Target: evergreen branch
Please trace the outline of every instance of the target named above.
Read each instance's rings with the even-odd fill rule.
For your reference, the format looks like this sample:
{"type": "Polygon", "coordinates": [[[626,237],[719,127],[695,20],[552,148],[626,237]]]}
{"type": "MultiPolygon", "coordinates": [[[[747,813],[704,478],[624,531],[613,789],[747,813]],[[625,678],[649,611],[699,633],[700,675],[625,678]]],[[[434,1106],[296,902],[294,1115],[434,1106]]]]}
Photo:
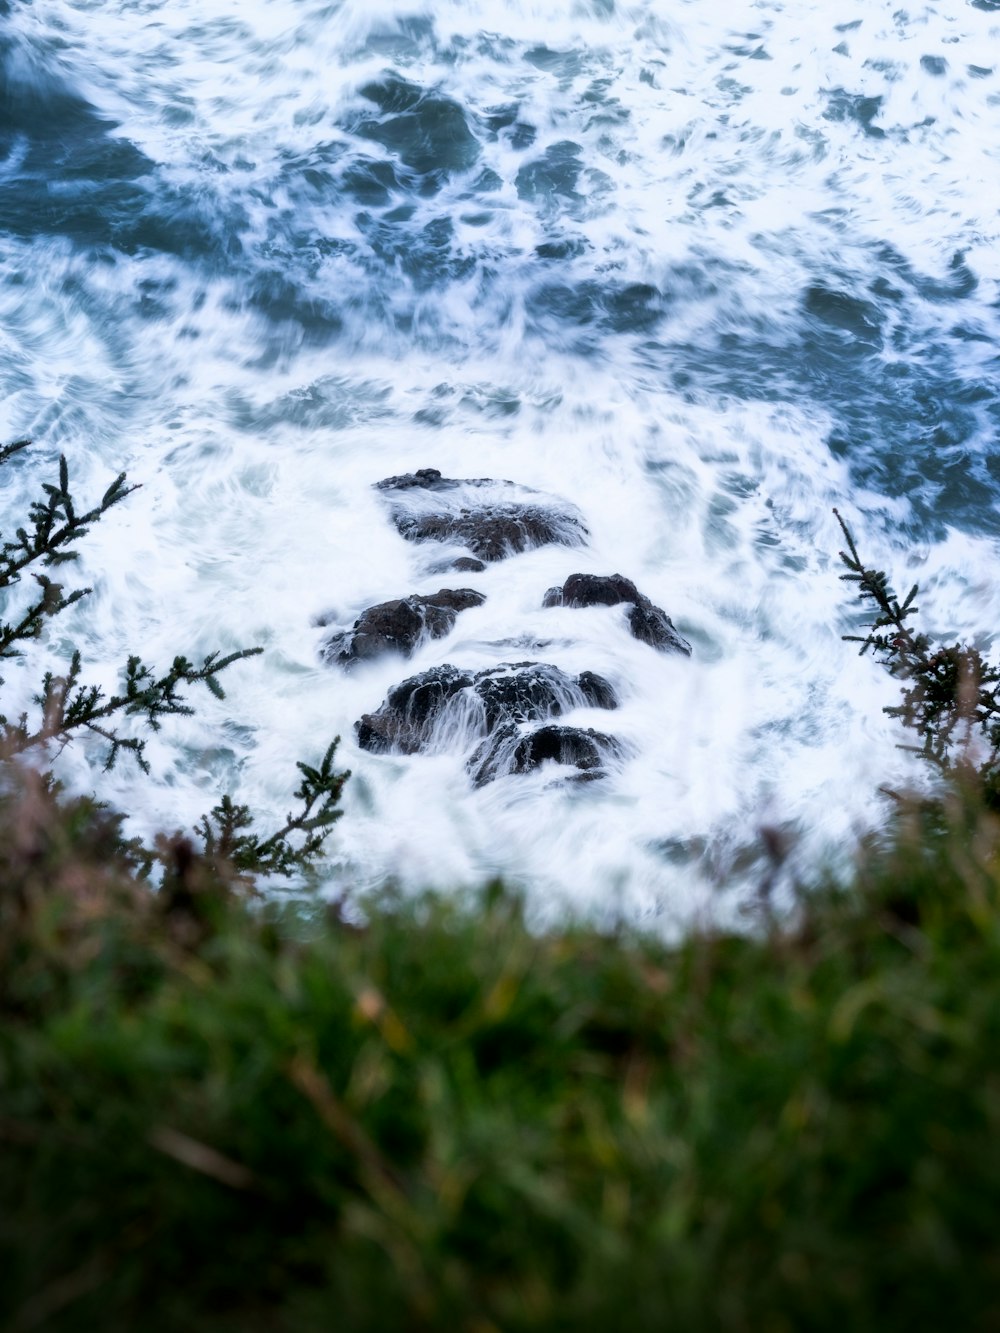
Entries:
{"type": "Polygon", "coordinates": [[[337,771],[332,767],[339,737],[329,745],[318,768],[299,762],[297,766],[303,778],[293,796],[302,803],[298,813],[289,812],[284,827],[266,838],[252,832],[253,822],[248,806],[235,804],[227,794],[197,825],[196,830],[203,839],[205,856],[211,861],[226,861],[240,873],[287,876],[306,868],[313,862],[342,813],[338,807],[344,785],[350,775],[349,771],[337,771]]]}
{"type": "MultiPolygon", "coordinates": [[[[26,711],[13,723],[0,713],[0,762],[37,747],[64,746],[83,731],[94,735],[107,746],[104,769],[112,769],[123,750],[133,756],[142,772],[149,772],[144,738],[121,728],[128,719],[140,718],[148,731],[158,731],[164,717],[193,714],[187,691],[200,682],[219,700],[226,696],[218,677],[233,663],[261,652],[259,647],[222,654],[211,652],[198,667],[183,655],[175,657],[168,671],[159,674],[136,656],[128,657],[119,690],[109,696],[99,686],[82,683],[81,653],[74,651],[64,675],[47,672],[33,701],[41,716],[31,725],[26,711]]],[[[225,796],[199,824],[207,858],[225,863],[229,875],[284,874],[309,869],[340,815],[339,800],[349,773],[333,770],[336,739],[328,748],[318,768],[299,763],[301,781],[294,795],[301,808],[288,814],[284,826],[266,838],[254,832],[249,809],[225,796]]],[[[138,488],[127,485],[124,472],[111,483],[98,504],[80,513],[70,491],[68,460],[60,456],[57,483],[43,483],[41,496],[30,504],[26,523],[16,528],[13,540],[0,538],[0,592],[19,583],[24,570],[37,561],[47,568],[76,558],[75,545],[104,514],[138,488]]],[[[18,616],[0,624],[0,659],[22,656],[20,644],[39,638],[47,621],[90,593],[89,587],[65,593],[62,585],[41,573],[33,573],[41,592],[18,616]]],[[[134,840],[126,845],[118,829],[118,848],[141,875],[148,875],[155,861],[165,865],[179,893],[191,877],[194,852],[190,842],[180,836],[153,851],[134,840]]],[[[29,440],[0,445],[0,466],[31,446],[29,440]]]]}
{"type": "Polygon", "coordinates": [[[29,730],[24,718],[16,725],[5,724],[0,732],[0,745],[6,754],[18,753],[57,739],[67,744],[76,730],[87,729],[110,744],[104,767],[111,770],[122,750],[132,753],[144,773],[149,771],[144,755],[146,740],[123,734],[105,724],[110,718],[142,716],[152,731],[159,730],[163,716],[192,714],[194,710],[183,692],[186,687],[203,682],[218,699],[225,696],[217,676],[235,662],[261,653],[261,648],[242,649],[222,657],[216,652],[209,654],[197,668],[182,656],[176,657],[169,671],[159,677],[135,655],[127,660],[122,691],[108,697],[98,685],[80,685],[81,661],[79,651],[73,654],[66,677],[47,672],[43,679],[41,691],[33,698],[41,713],[41,722],[34,731],[29,730]]]}
{"type": "Polygon", "coordinates": [[[63,587],[40,573],[33,576],[42,588],[42,596],[23,613],[21,620],[16,623],[0,623],[0,659],[21,657],[24,653],[14,645],[35,638],[40,635],[45,619],[61,612],[90,593],[91,588],[77,589],[67,596],[63,594],[63,587]]]}
{"type": "Polygon", "coordinates": [[[927,759],[942,773],[961,767],[964,772],[973,772],[981,783],[988,803],[1000,809],[1000,669],[987,661],[976,647],[958,643],[933,649],[929,636],[913,632],[905,622],[918,611],[915,602],[918,589],[915,584],[901,602],[884,572],[865,566],[843,517],[833,509],[848,548],[839,555],[848,572],[839,577],[856,585],[858,598],[874,610],[874,619],[865,626],[866,635],[843,635],[844,640],[860,643],[862,655],[871,647],[892,675],[905,682],[900,703],[883,709],[915,733],[920,743],[901,746],[927,759]],[[989,748],[985,759],[972,757],[968,742],[976,731],[989,748]]]}
{"type": "Polygon", "coordinates": [[[0,445],[0,467],[11,458],[17,454],[29,448],[32,442],[27,439],[23,439],[6,445],[0,445]]]}
{"type": "Polygon", "coordinates": [[[908,657],[919,657],[927,648],[929,641],[926,636],[914,635],[905,623],[906,619],[916,614],[919,608],[913,603],[919,589],[915,584],[901,603],[892,588],[885,572],[867,567],[863,564],[852,535],[839,511],[835,508],[833,512],[843,533],[848,549],[838,554],[849,572],[840,576],[843,581],[856,583],[860,600],[873,605],[877,613],[874,620],[866,627],[869,631],[865,636],[845,635],[844,640],[861,643],[862,656],[870,647],[887,655],[890,659],[899,658],[903,665],[908,657]],[[893,635],[880,634],[879,630],[893,630],[893,635]]]}
{"type": "MultiPolygon", "coordinates": [[[[18,582],[24,569],[39,559],[47,567],[77,558],[73,544],[88,534],[91,525],[139,487],[126,484],[125,473],[120,474],[107,489],[98,504],[83,513],[78,513],[70,491],[68,464],[65,455],[60,455],[58,485],[43,483],[44,496],[31,503],[28,510],[29,526],[17,527],[14,539],[0,543],[0,588],[8,587],[18,582]]],[[[21,441],[0,448],[0,465],[29,445],[30,441],[21,441]]]]}

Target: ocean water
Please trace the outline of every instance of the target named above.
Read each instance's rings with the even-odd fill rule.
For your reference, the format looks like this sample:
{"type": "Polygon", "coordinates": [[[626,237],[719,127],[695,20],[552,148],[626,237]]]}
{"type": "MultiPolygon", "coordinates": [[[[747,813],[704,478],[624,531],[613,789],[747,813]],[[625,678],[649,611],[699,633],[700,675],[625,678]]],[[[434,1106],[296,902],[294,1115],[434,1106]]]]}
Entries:
{"type": "MultiPolygon", "coordinates": [[[[839,854],[886,813],[878,788],[920,780],[883,708],[895,687],[839,637],[858,622],[838,569],[837,504],[869,559],[920,585],[930,628],[987,636],[1000,621],[996,560],[1000,523],[1000,2],[700,0],[5,0],[0,5],[0,438],[34,437],[34,456],[6,468],[0,510],[12,517],[62,451],[80,496],[98,495],[121,469],[143,488],[91,532],[79,567],[93,594],[60,621],[41,658],[54,665],[79,646],[91,679],[109,686],[130,651],[156,662],[257,643],[265,654],[230,669],[227,695],[155,737],[148,780],[120,761],[110,785],[140,830],[190,825],[224,787],[272,824],[287,811],[297,758],[314,759],[335,734],[353,775],[323,874],[327,889],[464,884],[498,872],[528,886],[537,903],[681,920],[749,895],[761,868],[745,855],[763,824],[787,830],[803,860],[839,854]],[[352,725],[406,675],[443,662],[478,669],[525,657],[606,675],[622,698],[618,713],[572,717],[620,737],[624,756],[602,782],[570,783],[552,766],[473,789],[457,748],[410,757],[359,750],[352,725]],[[424,466],[451,476],[509,478],[578,506],[591,532],[586,548],[541,547],[458,578],[433,571],[438,551],[402,541],[371,483],[424,466]],[[408,662],[385,659],[347,674],[320,662],[321,618],[342,625],[384,599],[468,583],[487,598],[408,662]],[[543,591],[575,571],[624,574],[671,616],[693,656],[660,655],[625,633],[623,608],[541,609],[543,591]]],[[[66,781],[87,790],[102,753],[76,742],[57,758],[66,781]]],[[[38,676],[37,660],[6,670],[8,699],[28,698],[38,676]]]]}

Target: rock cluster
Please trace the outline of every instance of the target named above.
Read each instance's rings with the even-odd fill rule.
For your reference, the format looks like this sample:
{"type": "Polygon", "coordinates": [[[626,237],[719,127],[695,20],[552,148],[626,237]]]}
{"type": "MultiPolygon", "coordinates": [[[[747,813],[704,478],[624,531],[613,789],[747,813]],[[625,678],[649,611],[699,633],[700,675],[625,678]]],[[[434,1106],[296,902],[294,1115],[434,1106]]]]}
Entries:
{"type": "MultiPolygon", "coordinates": [[[[625,754],[621,742],[604,732],[556,721],[578,708],[616,709],[617,694],[607,679],[587,670],[573,677],[553,664],[535,661],[506,663],[475,672],[448,663],[416,674],[392,688],[379,708],[354,724],[359,745],[370,752],[403,754],[462,749],[472,782],[479,787],[506,774],[528,773],[549,762],[576,769],[578,780],[600,777],[625,754]]],[[[422,469],[375,483],[387,500],[390,517],[402,537],[413,542],[439,542],[448,556],[441,568],[481,573],[487,565],[541,545],[581,546],[589,535],[580,512],[564,501],[509,481],[446,478],[436,469],[422,469]]],[[[325,662],[347,668],[391,652],[409,657],[423,640],[448,636],[461,612],[484,603],[484,594],[472,588],[443,588],[432,594],[413,594],[367,608],[350,627],[335,632],[320,649],[325,662]]],[[[634,638],[660,651],[690,655],[691,649],[666,614],[621,574],[599,576],[577,573],[544,594],[544,607],[627,606],[627,625],[634,638]]]]}
{"type": "Polygon", "coordinates": [[[490,737],[502,727],[549,720],[581,707],[616,708],[618,700],[612,687],[604,678],[587,671],[574,678],[551,664],[529,662],[500,665],[473,673],[448,664],[430,669],[407,679],[392,689],[376,713],[365,714],[356,725],[359,746],[372,752],[418,753],[434,746],[475,743],[490,737]]]}

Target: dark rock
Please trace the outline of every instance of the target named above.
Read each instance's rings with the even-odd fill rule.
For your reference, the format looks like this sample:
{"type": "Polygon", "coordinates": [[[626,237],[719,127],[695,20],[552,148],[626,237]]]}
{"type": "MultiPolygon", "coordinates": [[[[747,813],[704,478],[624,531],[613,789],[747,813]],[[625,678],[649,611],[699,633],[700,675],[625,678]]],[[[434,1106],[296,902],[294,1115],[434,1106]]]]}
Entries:
{"type": "Polygon", "coordinates": [[[415,542],[434,541],[455,543],[466,547],[473,557],[488,562],[547,544],[582,545],[588,532],[577,509],[556,498],[509,481],[485,478],[465,479],[444,478],[437,469],[421,469],[414,473],[390,477],[376,483],[376,488],[390,496],[391,517],[402,537],[415,542]]]}
{"type": "Polygon", "coordinates": [[[455,489],[461,484],[470,485],[484,484],[485,479],[468,481],[463,483],[455,479],[444,478],[438,469],[424,468],[413,473],[391,476],[374,484],[376,490],[387,491],[417,489],[437,491],[455,489]]]}
{"type": "Polygon", "coordinates": [[[430,566],[428,572],[432,574],[459,572],[475,573],[484,572],[487,567],[484,561],[470,556],[462,556],[457,558],[445,559],[430,566]]]}
{"type": "Polygon", "coordinates": [[[354,725],[360,748],[376,753],[394,752],[408,754],[418,753],[431,738],[434,723],[450,700],[473,684],[474,675],[446,664],[429,670],[407,679],[389,691],[385,701],[374,714],[366,714],[354,725]]]}
{"type": "Polygon", "coordinates": [[[525,550],[553,543],[579,544],[582,534],[578,521],[565,519],[544,508],[520,504],[516,505],[492,505],[474,509],[464,508],[455,513],[439,513],[417,516],[400,516],[396,521],[400,533],[409,540],[418,542],[429,540],[461,542],[484,561],[496,561],[525,550]]]}
{"type": "Polygon", "coordinates": [[[511,771],[517,773],[531,771],[549,760],[587,770],[601,766],[608,757],[620,755],[621,745],[612,737],[594,730],[549,724],[523,737],[515,749],[511,771]]]}
{"type": "Polygon", "coordinates": [[[526,734],[512,721],[498,729],[478,747],[469,760],[468,768],[474,784],[478,787],[506,774],[519,774],[533,771],[548,761],[574,767],[592,777],[601,776],[605,762],[621,756],[621,744],[614,738],[591,729],[549,724],[526,734]]]}
{"type": "Polygon", "coordinates": [[[677,632],[670,619],[662,609],[655,606],[648,597],[640,593],[632,581],[619,574],[604,576],[573,574],[565,582],[562,588],[554,587],[547,590],[543,598],[543,607],[567,606],[572,607],[609,606],[625,603],[631,604],[628,616],[630,630],[635,638],[661,651],[677,652],[690,656],[691,645],[677,632]]]}
{"type": "Polygon", "coordinates": [[[628,615],[628,620],[633,637],[660,651],[678,652],[690,657],[691,645],[677,633],[670,619],[663,610],[647,602],[631,606],[628,615]]]}
{"type": "Polygon", "coordinates": [[[475,673],[464,672],[450,665],[433,668],[396,685],[376,712],[364,715],[356,725],[359,746],[369,751],[413,754],[428,747],[438,733],[450,726],[458,733],[480,738],[505,725],[548,720],[580,707],[616,708],[618,700],[607,680],[589,671],[573,678],[553,665],[541,663],[504,664],[475,673]]]}
{"type": "Polygon", "coordinates": [[[619,574],[604,576],[574,574],[567,579],[562,588],[562,605],[581,607],[600,605],[610,606],[625,602],[640,604],[646,600],[632,581],[619,574]]]}
{"type": "Polygon", "coordinates": [[[584,670],[578,677],[578,685],[590,706],[610,710],[618,707],[618,700],[617,696],[607,680],[596,673],[584,670]]]}
{"type": "Polygon", "coordinates": [[[575,708],[585,706],[613,709],[618,706],[617,696],[608,681],[592,672],[585,672],[574,679],[553,665],[541,663],[506,664],[476,673],[474,692],[482,701],[486,730],[491,731],[506,721],[534,721],[558,716],[575,708]]]}
{"type": "Polygon", "coordinates": [[[351,628],[332,636],[321,649],[324,662],[349,667],[389,652],[410,655],[422,638],[441,638],[451,631],[459,612],[480,605],[485,599],[484,595],[472,589],[442,589],[431,595],[413,595],[379,604],[364,611],[351,628]]]}

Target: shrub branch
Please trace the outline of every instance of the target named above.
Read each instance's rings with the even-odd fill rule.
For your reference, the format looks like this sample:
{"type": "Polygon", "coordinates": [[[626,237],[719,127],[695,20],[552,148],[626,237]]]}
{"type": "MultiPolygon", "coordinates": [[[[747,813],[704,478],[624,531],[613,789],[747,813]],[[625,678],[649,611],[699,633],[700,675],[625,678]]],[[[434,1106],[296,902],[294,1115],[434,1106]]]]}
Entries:
{"type": "Polygon", "coordinates": [[[1000,809],[1000,669],[986,660],[977,647],[959,643],[935,647],[928,635],[914,631],[907,622],[917,614],[917,584],[900,601],[885,572],[865,565],[843,516],[833,509],[848,547],[839,554],[848,572],[839,577],[857,586],[858,597],[874,614],[863,635],[844,635],[845,640],[860,643],[861,655],[870,650],[903,685],[901,701],[883,711],[900,720],[918,739],[918,743],[901,747],[921,755],[943,774],[960,769],[980,781],[988,805],[1000,809]],[[977,741],[979,753],[974,755],[972,742],[977,741]]]}
{"type": "MultiPolygon", "coordinates": [[[[261,648],[251,647],[224,654],[212,652],[197,665],[180,654],[162,674],[133,654],[125,663],[120,690],[109,695],[98,685],[84,683],[81,653],[74,651],[64,674],[47,671],[33,700],[39,714],[33,722],[25,712],[13,723],[0,713],[0,763],[31,750],[67,745],[76,735],[90,734],[106,744],[104,770],[112,770],[122,752],[129,754],[145,774],[151,770],[145,755],[146,737],[134,734],[125,724],[137,718],[145,731],[158,732],[165,717],[192,715],[189,690],[202,683],[217,700],[226,697],[219,676],[238,661],[261,654],[261,648]]],[[[333,769],[337,740],[332,741],[318,767],[298,763],[301,781],[294,795],[299,807],[288,815],[284,826],[267,836],[256,833],[248,807],[225,795],[197,825],[207,860],[214,866],[226,866],[240,875],[288,875],[312,866],[339,815],[339,799],[349,773],[333,769]]],[[[120,473],[96,505],[81,511],[71,495],[68,463],[60,456],[57,483],[44,483],[41,496],[29,504],[27,520],[8,540],[0,532],[0,596],[20,582],[23,573],[37,563],[46,569],[76,559],[75,544],[112,508],[137,489],[120,473]]],[[[23,656],[26,644],[38,639],[49,620],[70,608],[92,590],[82,587],[68,592],[45,573],[31,570],[40,591],[25,609],[8,621],[0,620],[0,660],[23,656]]],[[[147,868],[160,854],[119,839],[119,845],[147,868]]],[[[31,441],[21,440],[0,447],[0,467],[28,449],[31,441]]]]}

